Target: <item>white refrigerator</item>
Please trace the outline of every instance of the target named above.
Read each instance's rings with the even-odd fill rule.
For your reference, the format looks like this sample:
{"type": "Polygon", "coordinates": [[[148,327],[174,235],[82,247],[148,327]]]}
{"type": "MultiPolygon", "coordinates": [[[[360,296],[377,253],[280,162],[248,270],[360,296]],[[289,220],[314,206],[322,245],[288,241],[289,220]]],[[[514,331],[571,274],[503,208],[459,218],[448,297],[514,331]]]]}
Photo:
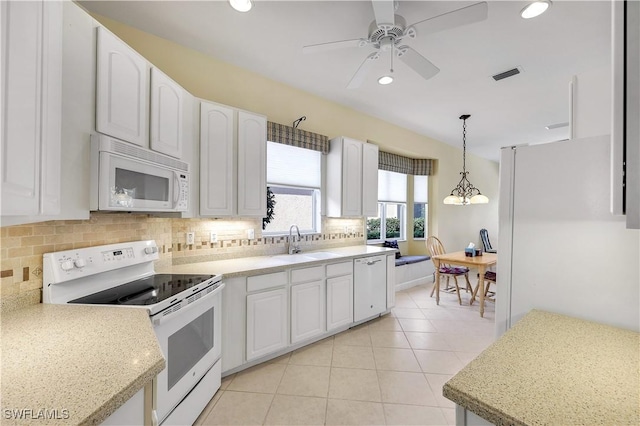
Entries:
{"type": "Polygon", "coordinates": [[[554,312],[640,332],[640,230],[626,228],[624,216],[614,216],[610,211],[610,136],[603,136],[555,142],[547,144],[502,148],[500,170],[498,291],[496,306],[496,333],[498,337],[532,309],[554,312]]]}

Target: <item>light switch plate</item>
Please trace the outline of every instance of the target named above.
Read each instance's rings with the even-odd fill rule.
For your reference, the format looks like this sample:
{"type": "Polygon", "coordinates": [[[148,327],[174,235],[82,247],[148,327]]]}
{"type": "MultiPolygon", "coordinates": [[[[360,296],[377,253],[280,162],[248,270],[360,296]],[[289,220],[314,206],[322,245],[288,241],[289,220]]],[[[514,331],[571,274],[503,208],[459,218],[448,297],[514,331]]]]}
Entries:
{"type": "Polygon", "coordinates": [[[216,243],[217,241],[217,233],[213,232],[210,232],[210,243],[216,243]]]}
{"type": "Polygon", "coordinates": [[[247,232],[247,238],[251,240],[255,238],[255,233],[254,229],[248,229],[247,232]]]}

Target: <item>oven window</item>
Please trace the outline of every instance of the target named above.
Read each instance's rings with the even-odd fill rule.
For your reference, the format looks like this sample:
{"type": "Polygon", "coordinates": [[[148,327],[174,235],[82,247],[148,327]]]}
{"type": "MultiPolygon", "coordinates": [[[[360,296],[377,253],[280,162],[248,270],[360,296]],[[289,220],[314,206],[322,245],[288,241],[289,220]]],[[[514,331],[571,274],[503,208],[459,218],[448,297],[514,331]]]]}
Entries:
{"type": "Polygon", "coordinates": [[[168,178],[133,171],[119,168],[115,169],[115,187],[120,190],[133,191],[132,198],[140,200],[168,201],[169,197],[169,187],[170,183],[168,178]]]}
{"type": "Polygon", "coordinates": [[[214,346],[214,308],[211,308],[188,324],[176,332],[168,338],[168,351],[167,362],[168,388],[169,390],[202,359],[214,346]]]}

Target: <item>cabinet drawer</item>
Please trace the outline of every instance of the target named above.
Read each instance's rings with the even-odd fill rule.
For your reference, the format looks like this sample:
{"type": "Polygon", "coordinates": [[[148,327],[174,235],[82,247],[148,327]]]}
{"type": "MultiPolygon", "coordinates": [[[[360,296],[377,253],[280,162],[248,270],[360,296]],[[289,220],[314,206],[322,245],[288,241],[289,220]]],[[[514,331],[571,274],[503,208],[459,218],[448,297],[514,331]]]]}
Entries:
{"type": "Polygon", "coordinates": [[[327,273],[327,277],[337,276],[341,275],[352,274],[353,270],[353,264],[353,261],[344,262],[326,265],[327,273]]]}
{"type": "Polygon", "coordinates": [[[291,283],[297,283],[316,280],[324,278],[324,273],[323,266],[317,266],[313,267],[296,269],[291,270],[291,283]]]}
{"type": "Polygon", "coordinates": [[[247,277],[247,292],[252,292],[272,288],[283,286],[287,284],[287,275],[285,271],[280,272],[262,275],[247,277]]]}

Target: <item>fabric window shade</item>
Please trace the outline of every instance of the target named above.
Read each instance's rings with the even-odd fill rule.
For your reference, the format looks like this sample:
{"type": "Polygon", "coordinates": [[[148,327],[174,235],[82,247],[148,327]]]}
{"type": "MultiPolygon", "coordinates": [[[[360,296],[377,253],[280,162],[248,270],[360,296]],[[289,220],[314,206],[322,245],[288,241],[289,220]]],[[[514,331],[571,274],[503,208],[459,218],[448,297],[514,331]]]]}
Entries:
{"type": "Polygon", "coordinates": [[[384,170],[378,170],[378,200],[384,202],[392,202],[405,203],[407,200],[407,175],[402,173],[392,172],[384,170]]]}
{"type": "Polygon", "coordinates": [[[428,203],[428,176],[414,176],[414,197],[413,201],[416,203],[428,203]]]}
{"type": "Polygon", "coordinates": [[[378,156],[379,161],[378,168],[382,170],[400,173],[416,175],[433,175],[433,160],[429,159],[414,159],[391,153],[380,151],[378,156]]]}
{"type": "Polygon", "coordinates": [[[316,188],[321,188],[321,153],[317,151],[271,142],[267,142],[267,180],[268,184],[277,185],[286,185],[299,187],[316,188]]]}
{"type": "Polygon", "coordinates": [[[293,127],[271,122],[267,122],[267,140],[272,142],[318,151],[324,154],[328,154],[329,150],[329,141],[327,136],[294,128],[293,127]]]}

